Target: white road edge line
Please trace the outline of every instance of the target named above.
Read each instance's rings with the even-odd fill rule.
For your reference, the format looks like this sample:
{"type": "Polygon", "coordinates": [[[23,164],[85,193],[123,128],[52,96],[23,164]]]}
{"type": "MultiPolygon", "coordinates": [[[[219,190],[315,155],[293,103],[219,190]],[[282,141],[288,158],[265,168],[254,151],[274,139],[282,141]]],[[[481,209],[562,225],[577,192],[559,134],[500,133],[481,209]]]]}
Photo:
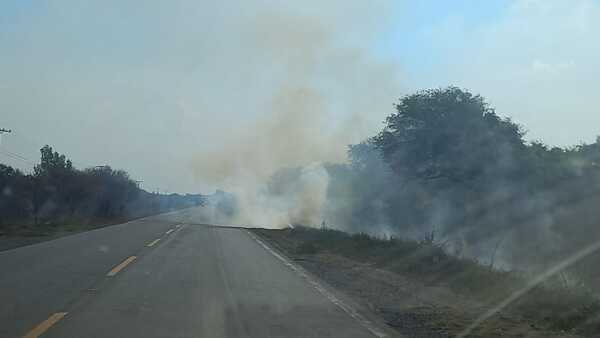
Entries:
{"type": "Polygon", "coordinates": [[[169,230],[164,234],[168,235],[174,231],[174,229],[171,229],[169,230]]]}
{"type": "Polygon", "coordinates": [[[161,239],[162,238],[158,238],[151,242],[146,245],[147,247],[151,247],[158,243],[161,239]]]}
{"type": "Polygon", "coordinates": [[[349,306],[323,287],[306,273],[304,269],[290,262],[289,260],[272,249],[260,239],[249,231],[245,230],[246,233],[261,246],[271,254],[284,263],[288,267],[295,272],[301,277],[305,279],[308,283],[320,293],[341,309],[360,324],[362,326],[375,336],[379,338],[389,337],[385,333],[380,331],[373,323],[364,317],[357,311],[353,307],[349,306]]]}
{"type": "Polygon", "coordinates": [[[171,230],[175,232],[173,233],[177,233],[181,231],[185,226],[186,225],[181,224],[180,226],[175,228],[176,229],[173,229],[171,230]]]}

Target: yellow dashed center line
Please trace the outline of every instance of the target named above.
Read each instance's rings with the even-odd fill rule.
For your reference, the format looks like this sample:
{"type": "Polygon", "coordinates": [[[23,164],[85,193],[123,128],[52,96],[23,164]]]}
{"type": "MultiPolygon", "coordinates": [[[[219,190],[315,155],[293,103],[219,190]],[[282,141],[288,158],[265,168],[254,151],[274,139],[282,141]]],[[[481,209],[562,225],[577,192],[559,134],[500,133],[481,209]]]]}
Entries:
{"type": "MultiPolygon", "coordinates": [[[[39,324],[33,329],[26,334],[23,338],[36,338],[44,333],[55,324],[68,314],[65,312],[59,312],[53,314],[47,319],[39,324]]],[[[110,277],[114,276],[122,270],[128,265],[138,258],[135,256],[130,256],[122,262],[107,273],[107,276],[110,277]]],[[[151,247],[157,244],[161,239],[159,238],[147,244],[147,247],[151,247]]],[[[176,229],[171,229],[166,232],[167,236],[176,229]]],[[[174,226],[177,228],[181,227],[181,223],[174,226]]]]}
{"type": "Polygon", "coordinates": [[[155,239],[155,240],[147,244],[147,247],[151,247],[158,243],[160,241],[160,237],[159,239],[155,239]]]}
{"type": "Polygon", "coordinates": [[[108,272],[107,276],[110,277],[114,276],[137,258],[136,256],[131,256],[115,267],[110,271],[108,272]]]}
{"type": "Polygon", "coordinates": [[[47,319],[41,323],[25,335],[23,338],[36,338],[43,334],[45,332],[51,327],[59,321],[65,316],[68,314],[65,312],[59,312],[52,315],[47,319]]]}

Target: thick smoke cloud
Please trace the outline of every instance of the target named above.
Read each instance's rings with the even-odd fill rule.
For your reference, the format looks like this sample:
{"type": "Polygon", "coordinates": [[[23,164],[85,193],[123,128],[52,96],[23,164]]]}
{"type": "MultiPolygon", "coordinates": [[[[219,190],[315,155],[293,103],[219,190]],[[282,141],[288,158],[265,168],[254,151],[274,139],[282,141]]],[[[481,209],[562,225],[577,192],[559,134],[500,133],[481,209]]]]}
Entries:
{"type": "MultiPolygon", "coordinates": [[[[233,129],[214,140],[212,149],[195,154],[192,166],[198,178],[220,186],[237,195],[239,211],[231,221],[232,223],[279,227],[289,224],[317,224],[323,221],[322,209],[326,198],[329,176],[323,165],[330,162],[345,162],[347,144],[356,143],[377,131],[391,108],[391,103],[400,91],[396,68],[373,57],[354,41],[347,39],[349,30],[364,38],[358,44],[368,45],[373,34],[385,25],[388,6],[377,3],[367,8],[351,8],[348,13],[342,14],[333,7],[331,12],[300,14],[283,7],[265,11],[244,19],[239,27],[241,59],[249,58],[248,69],[238,69],[241,78],[249,74],[253,77],[241,79],[261,98],[250,106],[237,107],[255,113],[254,121],[233,129]],[[279,170],[287,168],[301,168],[293,183],[286,185],[284,193],[273,193],[268,186],[269,178],[279,170]],[[366,26],[369,17],[377,17],[376,25],[366,26]]],[[[210,107],[218,112],[219,106],[210,107]]]]}

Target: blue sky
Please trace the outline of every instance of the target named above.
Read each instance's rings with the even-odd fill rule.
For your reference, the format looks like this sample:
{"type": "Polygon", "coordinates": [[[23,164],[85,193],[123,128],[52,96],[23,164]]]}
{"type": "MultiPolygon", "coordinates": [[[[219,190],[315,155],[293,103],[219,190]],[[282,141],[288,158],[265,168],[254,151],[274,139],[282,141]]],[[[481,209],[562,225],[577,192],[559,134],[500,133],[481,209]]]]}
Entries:
{"type": "MultiPolygon", "coordinates": [[[[600,114],[594,106],[600,69],[600,46],[595,42],[600,34],[600,2],[596,0],[360,1],[291,1],[247,0],[214,2],[193,0],[145,1],[56,1],[10,0],[0,2],[0,127],[14,129],[14,134],[4,137],[0,148],[37,162],[38,148],[47,142],[82,166],[108,164],[128,170],[135,178],[145,180],[148,189],[160,188],[169,191],[208,190],[231,183],[228,178],[250,173],[260,180],[279,167],[326,161],[344,161],[346,145],[377,133],[398,97],[423,88],[457,85],[483,95],[502,114],[526,126],[529,138],[563,146],[593,141],[600,132],[600,114]]],[[[2,161],[27,170],[31,163],[0,155],[2,161]]]]}
{"type": "MultiPolygon", "coordinates": [[[[381,47],[383,55],[394,58],[402,64],[406,70],[412,74],[417,75],[421,72],[438,65],[444,62],[444,54],[440,53],[440,48],[435,41],[431,40],[432,28],[442,25],[459,25],[467,29],[477,29],[501,18],[505,15],[510,5],[510,0],[491,0],[487,1],[467,0],[447,1],[425,0],[400,4],[395,22],[395,27],[384,34],[381,47]]],[[[459,38],[452,42],[459,45],[467,42],[459,38]]]]}

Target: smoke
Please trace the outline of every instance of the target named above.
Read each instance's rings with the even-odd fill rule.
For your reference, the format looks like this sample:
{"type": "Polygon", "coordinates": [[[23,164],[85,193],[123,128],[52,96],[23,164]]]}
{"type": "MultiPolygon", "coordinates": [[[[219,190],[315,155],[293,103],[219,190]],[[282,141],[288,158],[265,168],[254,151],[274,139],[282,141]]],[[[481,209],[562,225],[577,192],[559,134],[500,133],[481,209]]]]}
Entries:
{"type": "MultiPolygon", "coordinates": [[[[285,227],[289,224],[319,225],[324,222],[327,226],[353,232],[365,232],[380,236],[401,236],[420,240],[429,234],[435,234],[437,240],[447,243],[449,250],[466,257],[475,257],[486,263],[493,259],[494,266],[504,268],[540,265],[562,248],[561,236],[557,235],[555,218],[548,211],[555,204],[546,190],[534,195],[519,184],[499,178],[480,183],[480,199],[473,201],[465,187],[432,183],[412,182],[392,173],[385,162],[367,144],[363,155],[350,160],[366,159],[361,163],[348,163],[347,145],[356,144],[380,132],[383,120],[393,111],[393,104],[402,93],[398,68],[377,58],[373,51],[374,37],[387,29],[389,5],[381,1],[361,8],[348,8],[340,3],[341,12],[336,6],[322,8],[322,12],[276,5],[253,8],[251,13],[238,16],[215,47],[215,56],[204,69],[206,81],[197,101],[182,94],[182,105],[189,104],[184,113],[194,115],[193,109],[211,112],[215,121],[203,121],[205,127],[215,124],[214,133],[199,135],[198,139],[207,138],[206,145],[193,154],[191,167],[196,177],[214,188],[221,188],[235,195],[234,207],[208,221],[246,226],[285,227]],[[539,247],[540,243],[555,243],[552,247],[539,247]],[[464,207],[460,201],[470,201],[464,207]]],[[[498,168],[518,165],[508,144],[496,162],[498,168]]]]}
{"type": "Polygon", "coordinates": [[[293,224],[315,225],[322,221],[323,208],[327,201],[327,189],[329,182],[329,175],[323,166],[317,162],[307,166],[290,169],[283,169],[279,171],[265,183],[259,181],[252,185],[243,185],[235,191],[238,204],[238,209],[233,219],[234,223],[256,226],[284,227],[293,224]]]}
{"type": "Polygon", "coordinates": [[[241,80],[257,98],[237,107],[253,117],[248,121],[232,121],[230,129],[211,141],[212,149],[197,151],[191,165],[197,178],[235,194],[237,201],[238,211],[230,221],[237,224],[277,227],[293,224],[319,224],[323,219],[323,207],[327,197],[329,176],[323,164],[345,162],[347,145],[356,143],[379,130],[400,88],[395,67],[376,58],[364,48],[372,43],[373,34],[385,26],[389,5],[385,2],[376,2],[371,6],[353,6],[345,13],[332,6],[319,13],[308,13],[278,6],[266,8],[255,15],[241,18],[236,30],[239,35],[238,58],[244,62],[235,66],[241,80]],[[268,179],[278,171],[287,168],[298,168],[295,176],[275,187],[268,179]],[[348,40],[348,32],[363,39],[359,41],[348,40]]]}

